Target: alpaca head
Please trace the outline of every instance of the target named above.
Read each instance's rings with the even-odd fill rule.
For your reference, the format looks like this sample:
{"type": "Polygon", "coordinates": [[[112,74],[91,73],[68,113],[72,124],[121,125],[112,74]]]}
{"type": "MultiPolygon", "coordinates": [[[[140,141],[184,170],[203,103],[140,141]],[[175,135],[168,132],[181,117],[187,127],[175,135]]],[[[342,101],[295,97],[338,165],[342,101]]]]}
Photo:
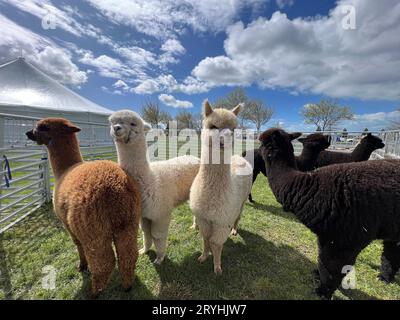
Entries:
{"type": "Polygon", "coordinates": [[[378,137],[373,135],[370,133],[368,133],[365,137],[361,139],[360,144],[364,146],[367,149],[372,151],[385,147],[385,145],[382,140],[378,137]]]}
{"type": "Polygon", "coordinates": [[[224,151],[225,141],[229,138],[227,137],[232,137],[233,132],[236,128],[238,124],[237,117],[238,113],[240,112],[241,106],[240,104],[231,110],[220,108],[213,109],[206,99],[203,106],[203,137],[208,137],[210,146],[215,139],[219,139],[219,146],[221,151],[224,151]]]}
{"type": "Polygon", "coordinates": [[[221,108],[213,109],[208,101],[206,100],[203,106],[203,129],[215,129],[220,130],[227,129],[232,130],[236,129],[238,123],[237,120],[237,116],[239,113],[241,108],[241,104],[237,105],[232,111],[225,109],[221,108]]]}
{"type": "Polygon", "coordinates": [[[276,128],[271,128],[260,135],[259,139],[261,142],[260,152],[266,163],[269,164],[276,160],[286,160],[294,162],[294,150],[291,141],[298,138],[303,133],[288,133],[282,129],[276,128]]]}
{"type": "Polygon", "coordinates": [[[77,127],[68,120],[61,118],[46,118],[37,122],[35,128],[25,133],[29,139],[35,142],[39,145],[44,145],[42,144],[49,146],[50,142],[55,143],[53,142],[62,137],[67,137],[72,135],[81,130],[81,129],[77,127]]]}
{"type": "Polygon", "coordinates": [[[304,148],[306,148],[310,150],[318,152],[322,151],[326,149],[330,146],[330,142],[328,136],[318,133],[313,133],[315,134],[311,134],[304,138],[298,138],[298,141],[302,143],[304,148]]]}
{"type": "Polygon", "coordinates": [[[130,143],[134,143],[138,137],[143,137],[152,127],[147,123],[135,112],[128,110],[122,110],[113,113],[109,118],[110,126],[110,133],[114,140],[118,143],[123,143],[127,144],[130,143]]]}

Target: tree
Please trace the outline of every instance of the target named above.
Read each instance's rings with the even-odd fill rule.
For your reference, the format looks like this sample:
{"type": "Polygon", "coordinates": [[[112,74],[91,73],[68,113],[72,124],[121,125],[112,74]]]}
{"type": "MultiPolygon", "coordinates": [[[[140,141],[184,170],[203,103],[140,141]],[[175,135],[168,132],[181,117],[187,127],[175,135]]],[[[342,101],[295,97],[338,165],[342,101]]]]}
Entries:
{"type": "Polygon", "coordinates": [[[259,132],[262,126],[266,124],[272,117],[274,112],[272,108],[265,106],[265,104],[260,100],[255,100],[253,101],[249,101],[247,104],[246,111],[246,118],[247,120],[255,125],[257,132],[259,132]]]}
{"type": "Polygon", "coordinates": [[[348,136],[348,131],[345,127],[342,132],[342,136],[343,138],[347,138],[348,136]]]}
{"type": "Polygon", "coordinates": [[[301,112],[307,124],[314,124],[322,129],[322,131],[333,130],[335,126],[342,120],[353,120],[354,116],[350,108],[345,106],[339,106],[336,101],[326,100],[322,100],[316,104],[309,104],[304,107],[301,112]]]}
{"type": "Polygon", "coordinates": [[[167,112],[166,111],[162,111],[158,103],[158,102],[153,101],[151,100],[147,100],[143,105],[141,113],[144,120],[157,128],[159,128],[160,123],[165,125],[166,127],[168,126],[168,122],[172,119],[171,115],[167,112]]]}
{"type": "Polygon", "coordinates": [[[368,128],[365,128],[362,134],[362,136],[363,136],[367,135],[369,131],[368,128]]]}
{"type": "Polygon", "coordinates": [[[183,111],[180,111],[176,114],[175,119],[177,121],[177,125],[179,130],[186,129],[194,129],[194,124],[195,120],[193,114],[190,112],[185,110],[181,110],[183,111]]]}
{"type": "Polygon", "coordinates": [[[215,107],[220,108],[232,109],[237,106],[237,105],[242,103],[243,107],[241,111],[238,116],[240,123],[241,127],[244,128],[244,124],[248,119],[248,113],[247,107],[250,99],[249,98],[243,88],[237,88],[232,91],[226,96],[218,99],[214,104],[215,107]]]}

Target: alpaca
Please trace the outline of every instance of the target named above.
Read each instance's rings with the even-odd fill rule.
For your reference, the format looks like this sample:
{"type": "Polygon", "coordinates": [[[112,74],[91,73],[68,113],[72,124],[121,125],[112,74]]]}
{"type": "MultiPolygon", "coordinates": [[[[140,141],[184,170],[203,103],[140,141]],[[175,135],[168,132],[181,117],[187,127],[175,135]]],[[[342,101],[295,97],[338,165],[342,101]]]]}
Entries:
{"type": "Polygon", "coordinates": [[[295,157],[298,170],[304,172],[314,170],[316,167],[316,165],[319,154],[330,146],[330,137],[325,136],[319,133],[311,134],[304,138],[297,138],[298,141],[303,144],[303,149],[301,155],[295,157]]]}
{"type": "Polygon", "coordinates": [[[189,199],[190,188],[199,169],[200,159],[193,156],[182,156],[165,161],[149,162],[145,135],[151,128],[137,113],[127,110],[122,110],[110,115],[111,134],[115,142],[120,166],[137,179],[140,187],[142,199],[142,214],[141,223],[144,239],[144,247],[140,250],[141,254],[148,252],[154,242],[157,256],[154,263],[161,264],[165,258],[168,232],[171,218],[171,210],[189,199]]]}
{"type": "Polygon", "coordinates": [[[319,250],[318,264],[320,283],[317,293],[322,298],[330,299],[344,276],[343,267],[354,264],[359,253],[372,241],[376,239],[384,239],[380,278],[386,281],[392,281],[400,266],[400,160],[377,160],[328,166],[311,172],[304,173],[297,171],[291,142],[296,136],[274,128],[266,131],[260,137],[262,144],[260,151],[266,164],[267,174],[269,184],[275,196],[285,210],[293,212],[301,222],[317,235],[319,250]]]}
{"type": "Polygon", "coordinates": [[[359,162],[368,160],[373,152],[378,149],[385,147],[385,145],[379,137],[375,136],[370,133],[368,133],[360,142],[351,153],[330,151],[324,151],[320,153],[317,160],[316,167],[321,167],[331,165],[331,164],[342,163],[359,162]]]}
{"type": "Polygon", "coordinates": [[[221,256],[223,245],[231,233],[235,235],[242,210],[245,202],[251,190],[251,166],[243,157],[229,155],[230,163],[226,163],[225,144],[220,138],[227,139],[237,125],[237,115],[240,110],[240,104],[231,111],[224,109],[213,109],[206,100],[204,106],[204,122],[203,126],[201,160],[200,168],[190,191],[190,207],[196,219],[204,244],[202,255],[197,259],[203,263],[212,251],[214,262],[214,271],[217,275],[222,273],[221,262],[221,256]],[[219,150],[220,159],[225,162],[217,163],[209,158],[215,149],[215,138],[218,139],[217,146],[219,150]]]}
{"type": "Polygon", "coordinates": [[[116,163],[109,161],[101,161],[83,162],[76,134],[80,129],[67,120],[60,118],[47,118],[39,121],[34,129],[26,133],[29,139],[47,147],[55,179],[55,185],[53,197],[53,205],[55,213],[63,223],[77,247],[80,259],[79,270],[83,271],[89,268],[92,278],[91,297],[95,298],[105,289],[110,275],[115,265],[115,257],[112,245],[114,243],[118,260],[118,265],[122,278],[123,288],[127,290],[132,286],[138,253],[137,246],[137,234],[139,225],[140,209],[140,198],[138,186],[116,163]]]}
{"type": "MultiPolygon", "coordinates": [[[[302,152],[300,156],[296,156],[296,162],[297,166],[300,171],[310,171],[315,169],[318,156],[320,152],[326,149],[330,146],[330,137],[328,137],[318,133],[314,133],[316,134],[311,134],[304,138],[300,138],[297,140],[303,144],[303,148],[302,152]]],[[[254,163],[253,172],[253,179],[252,183],[254,183],[260,171],[265,177],[266,175],[265,163],[258,148],[254,150],[248,151],[243,152],[242,156],[251,163],[254,163]]],[[[253,203],[252,195],[250,192],[249,197],[249,201],[253,203]]]]}

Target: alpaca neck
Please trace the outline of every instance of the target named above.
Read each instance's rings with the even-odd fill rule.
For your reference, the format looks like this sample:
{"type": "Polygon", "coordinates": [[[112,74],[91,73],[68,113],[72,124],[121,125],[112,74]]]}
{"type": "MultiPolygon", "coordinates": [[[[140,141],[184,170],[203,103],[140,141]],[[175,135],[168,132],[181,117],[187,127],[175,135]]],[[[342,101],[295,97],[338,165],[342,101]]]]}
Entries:
{"type": "Polygon", "coordinates": [[[317,160],[319,154],[320,153],[315,150],[304,147],[301,154],[298,159],[301,160],[303,165],[306,163],[309,164],[313,164],[313,166],[314,166],[317,160]]]}
{"type": "Polygon", "coordinates": [[[48,148],[50,160],[54,175],[56,180],[57,180],[67,171],[73,166],[79,163],[83,162],[82,156],[79,148],[79,144],[75,134],[72,135],[58,138],[56,140],[52,140],[47,147],[48,148]]]}
{"type": "Polygon", "coordinates": [[[136,178],[145,176],[149,174],[150,170],[150,163],[147,154],[147,146],[146,141],[144,136],[142,137],[137,137],[134,145],[125,143],[121,141],[116,142],[116,146],[118,159],[118,162],[122,168],[132,176],[136,178]]]}
{"type": "Polygon", "coordinates": [[[208,144],[203,144],[201,155],[201,162],[199,172],[203,177],[205,181],[210,180],[219,181],[219,182],[223,181],[227,182],[231,177],[231,168],[230,163],[224,163],[224,153],[221,151],[220,156],[219,162],[218,160],[212,158],[212,151],[208,144]]]}
{"type": "Polygon", "coordinates": [[[308,174],[297,170],[292,158],[285,158],[280,160],[275,160],[271,163],[266,165],[269,184],[275,196],[285,211],[289,211],[296,215],[299,220],[308,227],[313,228],[311,221],[312,222],[314,218],[308,210],[304,210],[305,202],[303,201],[308,201],[307,193],[309,192],[308,188],[298,187],[301,186],[310,186],[312,183],[312,177],[308,174]]]}
{"type": "Polygon", "coordinates": [[[293,180],[294,176],[301,174],[297,169],[295,158],[293,153],[287,155],[280,155],[276,156],[273,160],[267,158],[266,165],[266,171],[269,183],[272,190],[274,194],[283,206],[285,197],[282,193],[283,190],[286,190],[285,186],[293,180]]]}
{"type": "Polygon", "coordinates": [[[370,156],[373,151],[361,143],[359,143],[355,148],[351,154],[352,158],[357,161],[364,161],[368,160],[370,156]]]}
{"type": "Polygon", "coordinates": [[[282,160],[275,160],[266,164],[266,171],[267,175],[272,191],[276,194],[293,178],[295,174],[299,174],[296,168],[296,165],[293,157],[293,162],[291,163],[286,160],[288,159],[282,160]]]}

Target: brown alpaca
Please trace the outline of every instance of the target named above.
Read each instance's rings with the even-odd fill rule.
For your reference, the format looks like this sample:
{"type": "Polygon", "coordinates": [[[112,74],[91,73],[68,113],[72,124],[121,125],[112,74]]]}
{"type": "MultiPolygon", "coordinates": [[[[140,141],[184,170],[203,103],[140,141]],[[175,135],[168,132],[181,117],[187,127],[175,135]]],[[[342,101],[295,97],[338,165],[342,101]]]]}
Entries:
{"type": "Polygon", "coordinates": [[[83,162],[76,134],[81,130],[67,120],[60,118],[47,118],[39,121],[34,129],[26,133],[29,139],[47,147],[56,181],[53,198],[54,211],[64,224],[77,247],[80,259],[79,271],[83,271],[89,267],[92,277],[91,297],[96,297],[106,286],[111,273],[115,266],[115,257],[112,245],[114,241],[118,261],[118,265],[122,278],[123,289],[129,290],[134,279],[135,267],[138,255],[137,242],[137,236],[141,207],[139,190],[136,184],[116,163],[109,161],[103,161],[83,162]]]}

